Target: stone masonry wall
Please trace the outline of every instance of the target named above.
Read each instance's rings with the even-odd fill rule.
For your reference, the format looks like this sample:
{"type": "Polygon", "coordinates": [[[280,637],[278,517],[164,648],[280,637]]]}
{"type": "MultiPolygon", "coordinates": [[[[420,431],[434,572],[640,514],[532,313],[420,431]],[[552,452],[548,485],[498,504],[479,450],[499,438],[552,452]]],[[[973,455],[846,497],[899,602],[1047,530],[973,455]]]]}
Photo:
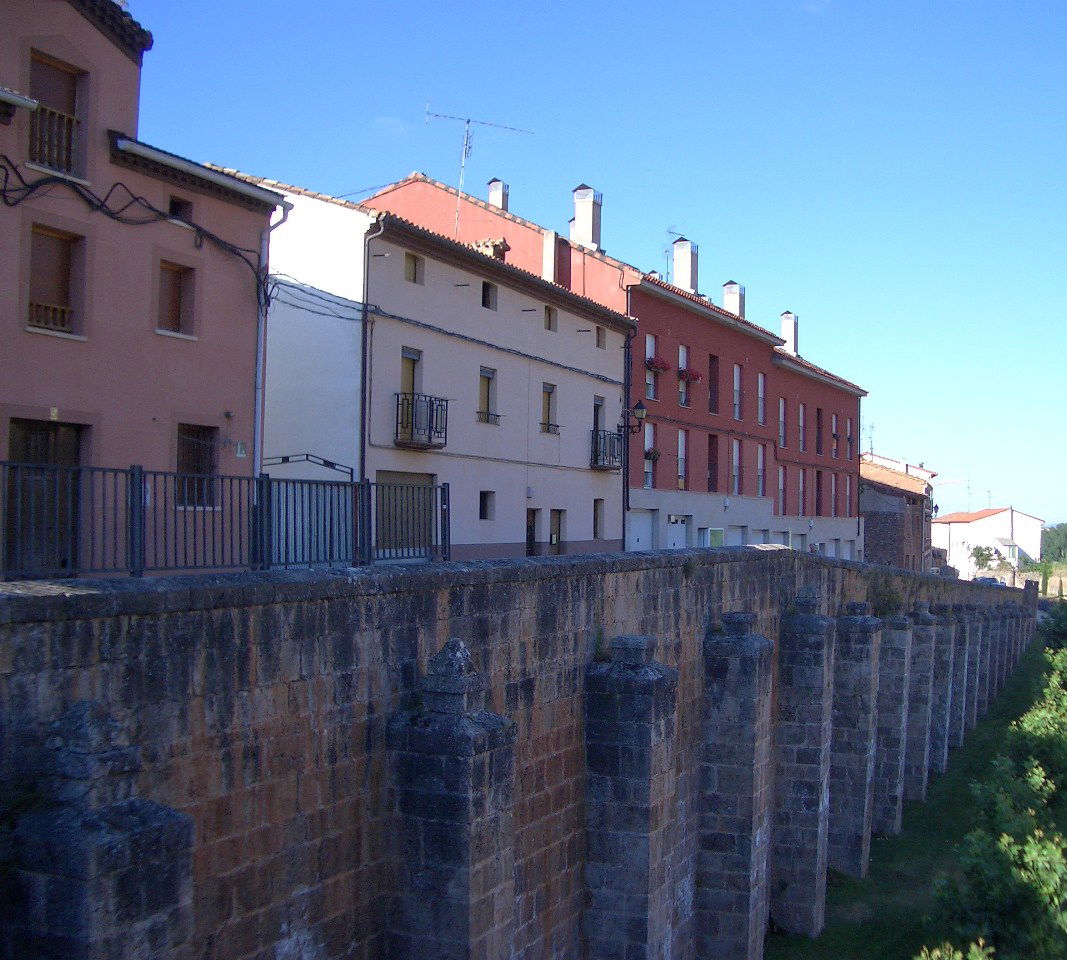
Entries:
{"type": "MultiPolygon", "coordinates": [[[[638,809],[651,843],[671,852],[669,865],[648,865],[652,919],[644,933],[644,954],[698,958],[694,921],[700,824],[718,799],[701,791],[707,689],[704,638],[720,634],[725,614],[752,611],[751,634],[769,641],[769,684],[757,685],[775,702],[781,625],[803,594],[806,615],[836,619],[853,603],[871,602],[872,567],[787,551],[744,548],[501,561],[332,572],[279,572],[134,581],[0,584],[0,780],[8,797],[41,796],[60,813],[68,808],[47,782],[49,729],[81,701],[101,703],[139,757],[129,794],[190,830],[191,883],[183,879],[181,932],[170,955],[217,960],[387,958],[397,940],[420,944],[427,916],[410,897],[434,885],[428,870],[458,870],[472,902],[456,904],[454,942],[487,945],[510,941],[509,956],[523,960],[591,957],[586,852],[589,840],[586,716],[587,675],[620,634],[652,637],[647,657],[676,680],[673,724],[661,728],[672,776],[655,773],[653,801],[638,809]],[[432,723],[439,688],[425,683],[428,661],[452,638],[469,650],[469,675],[484,677],[484,710],[451,718],[472,738],[462,752],[404,725],[432,723]],[[503,844],[512,860],[511,877],[501,875],[484,851],[503,844]],[[418,789],[417,781],[453,767],[457,776],[418,789]],[[449,846],[448,823],[461,823],[466,847],[449,846]],[[431,810],[404,798],[421,792],[433,797],[431,810]]],[[[1010,603],[1017,610],[1013,666],[1034,614],[1033,597],[1012,591],[881,570],[877,579],[894,578],[903,613],[920,601],[934,605],[1010,603]]],[[[826,837],[820,780],[827,748],[814,716],[811,785],[797,836],[826,837]]],[[[771,712],[758,705],[749,715],[765,716],[754,775],[735,778],[766,790],[784,761],[771,712]]],[[[771,856],[787,834],[768,835],[778,806],[767,796],[759,800],[758,856],[771,856]]],[[[765,918],[773,866],[753,860],[753,909],[765,918]]],[[[820,690],[830,663],[816,656],[817,675],[803,681],[820,690]]],[[[797,926],[817,927],[819,911],[809,903],[797,926]]],[[[14,928],[0,905],[0,942],[14,928]]],[[[935,665],[935,699],[946,695],[935,665]]]]}

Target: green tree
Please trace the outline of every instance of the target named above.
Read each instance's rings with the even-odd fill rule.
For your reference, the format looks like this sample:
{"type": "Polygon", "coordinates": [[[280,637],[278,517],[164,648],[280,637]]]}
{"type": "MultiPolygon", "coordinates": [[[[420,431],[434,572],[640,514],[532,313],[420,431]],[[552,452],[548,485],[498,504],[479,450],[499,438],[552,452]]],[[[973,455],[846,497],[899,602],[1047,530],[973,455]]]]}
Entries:
{"type": "Polygon", "coordinates": [[[1043,528],[1041,542],[1041,552],[1043,559],[1054,561],[1062,561],[1067,560],[1067,523],[1061,523],[1043,528]]]}
{"type": "Polygon", "coordinates": [[[976,571],[980,572],[991,567],[995,554],[992,548],[984,546],[976,546],[971,551],[970,556],[975,562],[976,571]]]}

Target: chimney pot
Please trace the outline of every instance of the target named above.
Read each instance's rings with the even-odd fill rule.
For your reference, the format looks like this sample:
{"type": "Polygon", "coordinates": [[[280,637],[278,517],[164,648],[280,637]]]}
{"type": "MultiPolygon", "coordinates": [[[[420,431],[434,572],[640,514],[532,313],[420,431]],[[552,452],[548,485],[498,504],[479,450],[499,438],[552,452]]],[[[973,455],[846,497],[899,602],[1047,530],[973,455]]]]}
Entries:
{"type": "Polygon", "coordinates": [[[591,187],[583,183],[573,190],[574,217],[570,224],[570,239],[577,244],[597,251],[601,251],[601,225],[602,195],[591,187]]]}
{"type": "Polygon", "coordinates": [[[498,178],[494,178],[488,181],[489,193],[488,202],[493,205],[507,212],[509,203],[509,189],[508,184],[498,178]]]}
{"type": "Polygon", "coordinates": [[[798,325],[799,317],[790,311],[786,311],[781,314],[781,338],[786,341],[783,348],[785,351],[794,356],[798,356],[798,325]]]}
{"type": "Polygon", "coordinates": [[[734,281],[729,281],[723,285],[723,308],[727,311],[736,315],[743,319],[745,316],[745,287],[734,281]]]}
{"type": "Polygon", "coordinates": [[[694,294],[698,293],[698,245],[683,237],[678,237],[673,244],[674,284],[694,294]]]}

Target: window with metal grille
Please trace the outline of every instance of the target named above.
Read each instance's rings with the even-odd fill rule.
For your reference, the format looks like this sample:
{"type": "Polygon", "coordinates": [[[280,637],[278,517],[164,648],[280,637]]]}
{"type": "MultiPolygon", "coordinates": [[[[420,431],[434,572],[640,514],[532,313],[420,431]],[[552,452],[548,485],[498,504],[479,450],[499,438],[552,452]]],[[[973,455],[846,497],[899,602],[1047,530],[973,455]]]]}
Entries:
{"type": "Polygon", "coordinates": [[[74,333],[76,319],[72,295],[72,283],[78,238],[69,234],[34,224],[31,233],[30,277],[29,305],[27,322],[31,327],[74,333]]]}
{"type": "Polygon", "coordinates": [[[214,427],[179,423],[177,432],[176,499],[179,506],[190,507],[215,506],[215,477],[218,469],[218,429],[214,427]]]}

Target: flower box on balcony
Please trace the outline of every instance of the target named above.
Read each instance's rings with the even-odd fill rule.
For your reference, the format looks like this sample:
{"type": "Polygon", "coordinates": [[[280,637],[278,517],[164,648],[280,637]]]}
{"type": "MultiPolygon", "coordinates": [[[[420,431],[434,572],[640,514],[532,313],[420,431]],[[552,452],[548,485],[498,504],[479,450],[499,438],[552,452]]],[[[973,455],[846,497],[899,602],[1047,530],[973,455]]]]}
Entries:
{"type": "Polygon", "coordinates": [[[659,459],[661,455],[659,450],[653,447],[644,451],[644,458],[654,463],[659,459]]]}
{"type": "Polygon", "coordinates": [[[678,380],[691,384],[702,382],[703,376],[699,371],[687,368],[682,368],[678,370],[678,380]]]}
{"type": "Polygon", "coordinates": [[[646,369],[658,373],[668,372],[671,368],[670,364],[659,356],[646,358],[645,363],[646,369]]]}

